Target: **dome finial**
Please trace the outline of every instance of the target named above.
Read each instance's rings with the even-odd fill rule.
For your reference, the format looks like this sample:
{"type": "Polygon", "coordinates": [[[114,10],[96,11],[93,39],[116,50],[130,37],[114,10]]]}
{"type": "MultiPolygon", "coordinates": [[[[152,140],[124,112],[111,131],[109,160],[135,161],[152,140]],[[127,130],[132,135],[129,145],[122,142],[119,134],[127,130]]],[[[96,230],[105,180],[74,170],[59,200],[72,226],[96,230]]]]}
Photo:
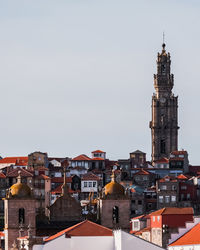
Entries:
{"type": "Polygon", "coordinates": [[[22,183],[21,176],[21,170],[18,171],[17,183],[22,183]]]}
{"type": "Polygon", "coordinates": [[[163,41],[162,46],[164,52],[165,50],[165,45],[166,47],[165,40],[165,33],[163,31],[163,41]]]}
{"type": "Polygon", "coordinates": [[[113,168],[111,176],[111,180],[112,182],[116,182],[115,170],[113,168]]]}

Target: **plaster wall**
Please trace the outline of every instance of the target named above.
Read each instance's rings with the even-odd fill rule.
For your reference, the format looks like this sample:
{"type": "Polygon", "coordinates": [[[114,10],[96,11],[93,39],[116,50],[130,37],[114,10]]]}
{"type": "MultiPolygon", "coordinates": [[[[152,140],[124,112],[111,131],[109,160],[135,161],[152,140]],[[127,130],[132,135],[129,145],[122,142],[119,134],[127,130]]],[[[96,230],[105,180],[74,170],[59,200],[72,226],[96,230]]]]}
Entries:
{"type": "Polygon", "coordinates": [[[114,241],[113,236],[106,236],[94,237],[96,236],[90,237],[76,237],[66,238],[65,235],[62,235],[62,236],[48,243],[46,243],[42,249],[43,250],[50,250],[55,249],[64,250],[68,249],[69,250],[103,250],[113,250],[114,248],[114,241]]]}

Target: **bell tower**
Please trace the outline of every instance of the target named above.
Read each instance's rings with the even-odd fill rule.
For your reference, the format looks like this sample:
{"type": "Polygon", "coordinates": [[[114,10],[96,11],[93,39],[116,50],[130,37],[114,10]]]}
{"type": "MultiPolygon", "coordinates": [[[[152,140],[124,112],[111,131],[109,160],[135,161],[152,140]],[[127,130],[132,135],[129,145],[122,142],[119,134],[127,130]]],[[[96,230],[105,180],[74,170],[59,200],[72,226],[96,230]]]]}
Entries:
{"type": "Polygon", "coordinates": [[[171,72],[171,64],[170,53],[166,53],[165,46],[164,42],[162,45],[162,52],[158,53],[157,60],[157,74],[154,75],[154,84],[155,92],[152,97],[152,120],[150,124],[152,139],[152,161],[158,160],[163,157],[169,157],[170,153],[178,148],[178,96],[174,96],[172,90],[174,83],[174,76],[171,72]]]}

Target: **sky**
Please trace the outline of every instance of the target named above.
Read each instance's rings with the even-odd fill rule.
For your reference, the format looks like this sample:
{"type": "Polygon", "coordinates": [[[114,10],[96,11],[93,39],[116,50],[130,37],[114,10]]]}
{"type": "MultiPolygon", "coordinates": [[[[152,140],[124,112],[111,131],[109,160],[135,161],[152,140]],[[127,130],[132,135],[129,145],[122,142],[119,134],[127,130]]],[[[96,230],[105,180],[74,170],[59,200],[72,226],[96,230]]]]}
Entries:
{"type": "Polygon", "coordinates": [[[196,0],[95,0],[9,0],[0,2],[0,134],[0,153],[1,157],[12,156],[23,156],[35,151],[47,152],[49,156],[67,157],[74,157],[80,154],[86,154],[90,157],[90,152],[97,149],[107,151],[107,157],[112,160],[129,158],[129,153],[138,149],[147,153],[147,160],[151,160],[151,132],[148,124],[151,119],[151,99],[154,91],[153,82],[153,76],[156,72],[156,61],[157,53],[161,50],[163,30],[165,34],[166,50],[171,53],[172,66],[171,70],[174,75],[174,94],[178,95],[179,109],[179,149],[184,149],[188,151],[190,164],[200,165],[199,151],[200,145],[200,132],[199,128],[200,120],[200,72],[199,68],[200,48],[200,1],[196,0]]]}

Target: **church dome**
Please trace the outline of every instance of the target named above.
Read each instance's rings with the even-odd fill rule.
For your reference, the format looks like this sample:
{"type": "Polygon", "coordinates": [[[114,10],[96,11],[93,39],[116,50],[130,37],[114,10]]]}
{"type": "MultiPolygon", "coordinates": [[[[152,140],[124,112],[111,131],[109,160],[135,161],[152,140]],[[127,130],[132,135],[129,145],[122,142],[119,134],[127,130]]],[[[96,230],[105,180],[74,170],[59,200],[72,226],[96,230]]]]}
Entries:
{"type": "Polygon", "coordinates": [[[111,182],[106,185],[105,188],[105,195],[124,195],[124,193],[125,191],[123,186],[116,182],[111,181],[111,182]]]}
{"type": "Polygon", "coordinates": [[[116,182],[115,177],[114,170],[111,177],[111,182],[106,185],[105,184],[104,191],[105,195],[112,195],[123,196],[125,193],[125,191],[124,187],[120,184],[116,182]]]}
{"type": "Polygon", "coordinates": [[[13,184],[10,188],[10,192],[12,196],[13,197],[17,197],[21,198],[26,197],[30,197],[31,195],[31,190],[29,186],[27,184],[23,183],[15,183],[17,184],[13,184]]]}
{"type": "Polygon", "coordinates": [[[17,183],[13,184],[9,189],[8,198],[14,197],[17,198],[26,198],[31,196],[31,190],[30,188],[27,184],[23,183],[22,184],[21,175],[21,171],[19,171],[19,176],[17,178],[17,183]]]}

